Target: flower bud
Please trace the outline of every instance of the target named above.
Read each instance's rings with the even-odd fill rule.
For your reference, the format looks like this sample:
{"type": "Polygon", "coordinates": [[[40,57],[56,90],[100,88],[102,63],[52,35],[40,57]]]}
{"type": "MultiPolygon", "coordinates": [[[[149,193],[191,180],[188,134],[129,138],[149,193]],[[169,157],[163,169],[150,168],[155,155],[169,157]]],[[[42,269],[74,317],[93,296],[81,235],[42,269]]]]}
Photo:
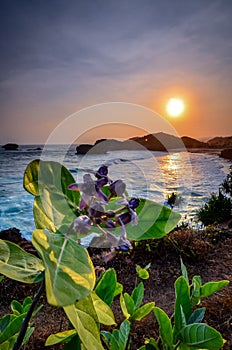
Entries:
{"type": "Polygon", "coordinates": [[[115,229],[116,227],[116,223],[115,225],[114,221],[110,220],[104,222],[104,227],[108,229],[115,229]]]}
{"type": "Polygon", "coordinates": [[[115,248],[117,252],[118,251],[127,252],[131,249],[131,245],[130,245],[126,243],[125,243],[123,244],[122,244],[118,246],[115,248]]]}
{"type": "Polygon", "coordinates": [[[103,177],[106,177],[108,174],[108,167],[104,165],[100,167],[96,173],[95,176],[99,179],[103,177]]]}
{"type": "Polygon", "coordinates": [[[138,198],[131,198],[128,203],[129,207],[129,208],[134,209],[136,209],[139,205],[140,202],[138,198]]]}
{"type": "Polygon", "coordinates": [[[108,218],[112,218],[116,215],[115,214],[113,210],[109,210],[105,212],[105,213],[108,218]]]}

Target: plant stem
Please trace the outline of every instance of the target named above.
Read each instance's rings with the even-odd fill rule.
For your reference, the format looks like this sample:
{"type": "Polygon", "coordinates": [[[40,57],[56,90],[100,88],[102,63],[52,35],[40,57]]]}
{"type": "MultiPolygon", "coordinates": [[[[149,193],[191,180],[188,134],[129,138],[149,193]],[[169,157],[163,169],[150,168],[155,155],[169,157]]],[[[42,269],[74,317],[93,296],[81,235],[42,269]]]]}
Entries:
{"type": "Polygon", "coordinates": [[[13,350],[19,350],[23,342],[28,326],[30,320],[37,303],[38,302],[41,295],[44,290],[45,286],[45,280],[43,280],[37,292],[34,296],[32,303],[27,313],[23,322],[18,336],[13,348],[13,350]]]}

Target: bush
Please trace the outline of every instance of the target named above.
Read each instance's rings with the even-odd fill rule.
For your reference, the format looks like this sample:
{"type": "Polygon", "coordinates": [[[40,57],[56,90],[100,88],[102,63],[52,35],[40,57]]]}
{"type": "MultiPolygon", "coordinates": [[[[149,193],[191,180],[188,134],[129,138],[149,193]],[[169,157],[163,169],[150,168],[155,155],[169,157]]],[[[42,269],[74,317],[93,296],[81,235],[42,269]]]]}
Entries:
{"type": "Polygon", "coordinates": [[[196,213],[198,220],[202,222],[205,226],[215,223],[221,223],[226,221],[230,219],[231,215],[232,205],[231,199],[227,197],[219,190],[219,194],[212,193],[210,198],[208,202],[203,205],[196,213]]]}
{"type": "Polygon", "coordinates": [[[232,165],[230,168],[230,173],[226,175],[228,176],[226,178],[221,185],[222,187],[222,191],[227,194],[231,197],[232,197],[232,165]]]}

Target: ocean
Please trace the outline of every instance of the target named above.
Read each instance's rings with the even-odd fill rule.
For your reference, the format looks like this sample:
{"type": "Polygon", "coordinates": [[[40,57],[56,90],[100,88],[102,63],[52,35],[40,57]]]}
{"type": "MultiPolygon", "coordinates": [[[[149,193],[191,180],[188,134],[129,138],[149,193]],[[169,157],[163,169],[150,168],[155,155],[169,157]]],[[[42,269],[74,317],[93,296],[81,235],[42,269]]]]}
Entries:
{"type": "Polygon", "coordinates": [[[174,209],[182,215],[182,221],[190,224],[193,228],[197,226],[195,219],[196,210],[207,200],[212,192],[216,192],[229,171],[230,162],[213,154],[205,153],[194,153],[174,151],[170,153],[143,151],[111,151],[106,154],[86,155],[75,155],[75,145],[70,146],[62,145],[49,145],[42,151],[43,145],[23,145],[16,151],[6,151],[0,148],[0,162],[1,166],[0,179],[0,230],[15,227],[19,228],[24,237],[30,239],[32,232],[35,228],[33,218],[33,197],[23,189],[23,174],[28,163],[37,158],[62,162],[72,173],[77,182],[81,181],[85,169],[97,170],[103,164],[109,165],[109,175],[113,180],[120,179],[125,181],[129,195],[151,199],[160,203],[165,204],[168,195],[176,191],[183,199],[180,206],[174,209]]]}

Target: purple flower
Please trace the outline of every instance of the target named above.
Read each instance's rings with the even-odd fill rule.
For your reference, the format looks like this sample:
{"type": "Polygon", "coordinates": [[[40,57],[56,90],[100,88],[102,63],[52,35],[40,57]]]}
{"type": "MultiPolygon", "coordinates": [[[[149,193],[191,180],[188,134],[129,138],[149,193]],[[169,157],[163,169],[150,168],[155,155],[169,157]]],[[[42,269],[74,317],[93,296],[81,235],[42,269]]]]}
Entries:
{"type": "Polygon", "coordinates": [[[124,212],[120,214],[116,215],[116,221],[121,227],[122,223],[124,225],[126,225],[131,222],[131,216],[130,212],[126,211],[128,212],[124,212]]]}
{"type": "Polygon", "coordinates": [[[120,204],[125,204],[128,209],[127,215],[123,215],[123,214],[127,214],[125,212],[119,215],[122,215],[121,220],[125,225],[130,222],[131,222],[132,227],[133,226],[137,225],[138,221],[137,215],[135,209],[139,206],[139,202],[140,202],[138,198],[132,198],[128,201],[125,195],[124,194],[124,198],[117,203],[120,204]]]}
{"type": "Polygon", "coordinates": [[[110,243],[112,248],[114,248],[118,251],[129,251],[131,248],[131,244],[127,238],[126,233],[125,227],[122,223],[121,229],[121,233],[119,237],[116,237],[115,235],[108,231],[106,232],[106,236],[108,239],[110,243]]]}
{"type": "Polygon", "coordinates": [[[111,183],[109,187],[110,191],[112,196],[120,197],[123,196],[124,193],[126,188],[126,184],[121,180],[119,180],[121,179],[117,180],[111,183]]]}
{"type": "Polygon", "coordinates": [[[101,218],[103,216],[104,212],[104,208],[102,204],[96,201],[92,203],[91,202],[89,209],[88,208],[88,213],[91,218],[101,218]]]}
{"type": "Polygon", "coordinates": [[[81,234],[85,234],[89,232],[90,231],[92,226],[92,222],[89,217],[85,215],[81,215],[75,219],[73,223],[73,227],[75,231],[81,234]]]}
{"type": "Polygon", "coordinates": [[[71,190],[78,191],[82,192],[82,196],[79,203],[79,209],[82,210],[88,206],[92,198],[96,197],[96,198],[105,203],[108,203],[108,197],[101,191],[101,187],[102,187],[107,183],[107,179],[105,182],[105,179],[100,179],[95,182],[92,178],[90,174],[84,174],[83,179],[83,183],[75,183],[68,186],[68,189],[71,190]]]}

